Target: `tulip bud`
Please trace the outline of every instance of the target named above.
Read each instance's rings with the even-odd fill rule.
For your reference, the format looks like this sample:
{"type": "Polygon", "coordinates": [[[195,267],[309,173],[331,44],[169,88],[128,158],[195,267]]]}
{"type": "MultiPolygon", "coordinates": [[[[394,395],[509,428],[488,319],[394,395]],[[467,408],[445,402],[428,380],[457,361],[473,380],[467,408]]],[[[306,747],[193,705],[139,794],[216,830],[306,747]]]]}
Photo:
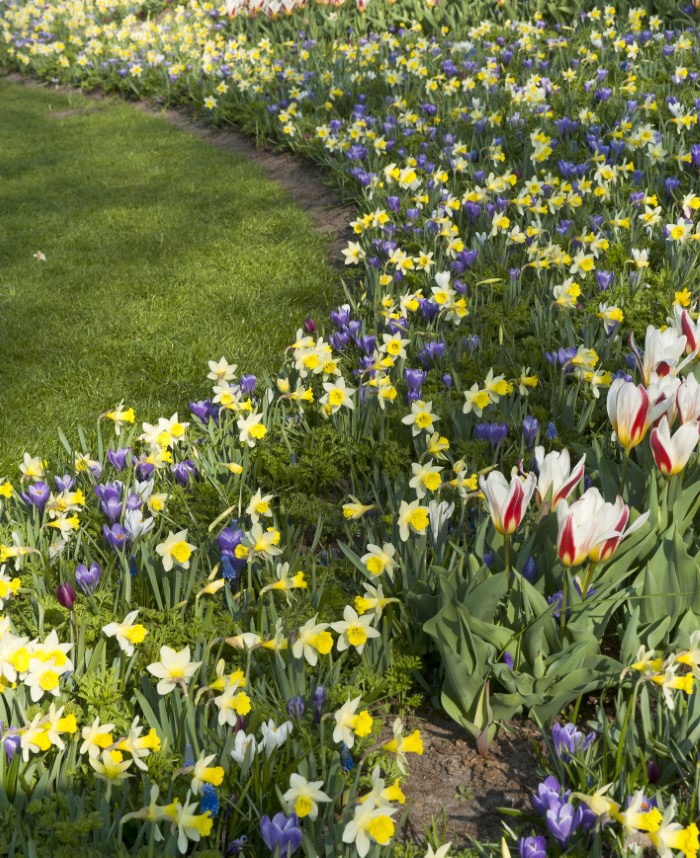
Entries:
{"type": "Polygon", "coordinates": [[[62,606],[70,610],[72,610],[77,595],[71,584],[65,583],[57,586],[55,593],[57,599],[62,606]]]}

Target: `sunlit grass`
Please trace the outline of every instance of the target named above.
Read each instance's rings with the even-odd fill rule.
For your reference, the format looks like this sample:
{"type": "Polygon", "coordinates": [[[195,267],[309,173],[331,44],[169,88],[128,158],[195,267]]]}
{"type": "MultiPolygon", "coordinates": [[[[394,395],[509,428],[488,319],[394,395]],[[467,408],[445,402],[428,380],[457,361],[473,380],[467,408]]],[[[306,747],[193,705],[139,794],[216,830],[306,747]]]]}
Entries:
{"type": "Polygon", "coordinates": [[[278,187],[268,182],[254,165],[122,103],[62,95],[0,80],[0,454],[1,476],[24,450],[52,455],[59,426],[69,432],[77,425],[94,426],[96,417],[122,399],[135,408],[139,420],[185,410],[189,400],[207,396],[207,361],[224,355],[244,373],[273,369],[302,319],[325,310],[337,290],[332,271],[325,261],[325,242],[314,233],[310,221],[278,187]],[[46,262],[33,256],[41,250],[46,262]]]}

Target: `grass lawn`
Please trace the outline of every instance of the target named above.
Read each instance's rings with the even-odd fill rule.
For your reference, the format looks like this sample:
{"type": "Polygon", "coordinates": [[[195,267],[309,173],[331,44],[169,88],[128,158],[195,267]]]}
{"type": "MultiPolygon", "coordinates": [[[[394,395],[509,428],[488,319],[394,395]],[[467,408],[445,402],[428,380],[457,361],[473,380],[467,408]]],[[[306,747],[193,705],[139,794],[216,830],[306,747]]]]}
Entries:
{"type": "Polygon", "coordinates": [[[24,451],[49,455],[56,449],[58,427],[75,437],[74,426],[94,427],[96,417],[122,400],[136,409],[137,422],[186,411],[189,400],[206,396],[207,361],[224,355],[244,373],[273,369],[305,316],[323,313],[337,295],[337,282],[325,259],[325,241],[314,233],[308,217],[252,164],[120,102],[92,100],[0,81],[0,477],[24,451]],[[34,257],[37,250],[46,255],[45,263],[34,257]]]}

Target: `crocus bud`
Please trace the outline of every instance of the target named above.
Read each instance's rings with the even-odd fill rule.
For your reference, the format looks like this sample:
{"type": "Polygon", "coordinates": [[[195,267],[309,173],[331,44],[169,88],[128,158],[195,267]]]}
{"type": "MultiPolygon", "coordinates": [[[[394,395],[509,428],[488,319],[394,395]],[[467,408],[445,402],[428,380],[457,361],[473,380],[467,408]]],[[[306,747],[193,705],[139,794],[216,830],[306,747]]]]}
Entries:
{"type": "Polygon", "coordinates": [[[523,436],[527,449],[531,450],[535,443],[539,429],[539,423],[537,419],[529,415],[526,415],[523,420],[522,426],[523,436]]]}
{"type": "Polygon", "coordinates": [[[646,763],[647,778],[650,784],[656,784],[660,776],[660,771],[658,766],[653,759],[648,759],[646,763]]]}
{"type": "Polygon", "coordinates": [[[299,719],[304,715],[305,706],[303,698],[299,696],[296,696],[289,699],[287,703],[287,711],[290,717],[293,718],[299,719]]]}
{"type": "Polygon", "coordinates": [[[303,330],[308,334],[313,334],[317,331],[317,326],[315,322],[312,318],[307,318],[303,323],[303,330]]]}
{"type": "Polygon", "coordinates": [[[76,592],[70,584],[66,583],[57,586],[55,593],[57,599],[62,606],[71,610],[76,599],[76,592]]]}
{"type": "Polygon", "coordinates": [[[327,689],[323,686],[317,686],[314,692],[314,719],[317,724],[320,723],[323,712],[323,709],[327,699],[327,689]]]}
{"type": "Polygon", "coordinates": [[[75,575],[76,583],[86,595],[93,594],[101,573],[100,566],[96,563],[92,563],[89,569],[83,564],[79,564],[76,568],[75,575]]]}
{"type": "Polygon", "coordinates": [[[21,742],[20,736],[15,733],[6,736],[3,742],[8,762],[11,762],[17,750],[20,746],[21,742]]]}

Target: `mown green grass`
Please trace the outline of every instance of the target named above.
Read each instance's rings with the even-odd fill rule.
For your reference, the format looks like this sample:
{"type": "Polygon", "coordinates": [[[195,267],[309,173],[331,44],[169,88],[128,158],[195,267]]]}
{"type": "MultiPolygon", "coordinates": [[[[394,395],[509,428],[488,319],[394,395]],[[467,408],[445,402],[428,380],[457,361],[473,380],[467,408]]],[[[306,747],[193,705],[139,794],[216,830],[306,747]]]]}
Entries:
{"type": "Polygon", "coordinates": [[[221,150],[127,104],[66,95],[0,80],[0,477],[23,451],[53,455],[59,426],[75,438],[75,426],[94,427],[96,417],[122,400],[136,409],[137,421],[186,411],[189,400],[207,396],[207,361],[224,355],[244,373],[274,369],[299,324],[308,315],[323,313],[336,295],[337,282],[325,259],[325,242],[315,233],[307,216],[250,162],[221,150]],[[45,263],[33,257],[38,250],[46,255],[45,263]]]}

